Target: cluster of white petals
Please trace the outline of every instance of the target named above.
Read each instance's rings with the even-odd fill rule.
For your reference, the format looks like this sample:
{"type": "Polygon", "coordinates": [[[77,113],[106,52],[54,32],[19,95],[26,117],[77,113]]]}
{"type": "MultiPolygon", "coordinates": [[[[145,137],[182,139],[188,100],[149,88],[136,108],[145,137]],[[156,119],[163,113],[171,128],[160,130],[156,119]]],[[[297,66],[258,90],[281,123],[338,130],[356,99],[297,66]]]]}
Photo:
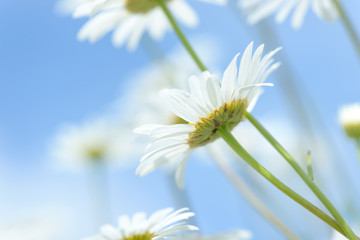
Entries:
{"type": "Polygon", "coordinates": [[[97,119],[99,120],[86,122],[82,126],[72,125],[63,127],[55,138],[51,147],[51,154],[57,165],[62,168],[74,170],[80,169],[95,162],[100,161],[108,163],[120,163],[126,156],[130,155],[131,150],[133,149],[129,135],[125,135],[122,126],[106,119],[97,119]]]}
{"type": "Polygon", "coordinates": [[[175,211],[171,208],[165,208],[154,213],[148,218],[145,212],[139,212],[133,215],[131,219],[126,215],[120,216],[118,220],[118,227],[114,227],[111,225],[105,225],[101,227],[100,234],[94,237],[87,238],[84,240],[113,240],[136,239],[149,240],[156,239],[160,240],[179,232],[198,230],[198,228],[191,225],[187,225],[182,221],[194,216],[195,213],[189,212],[187,208],[183,208],[175,211]]]}
{"type": "Polygon", "coordinates": [[[344,126],[348,124],[359,124],[360,126],[360,103],[353,103],[355,104],[347,105],[343,106],[339,111],[339,122],[344,126]]]}
{"type": "Polygon", "coordinates": [[[153,139],[147,149],[149,151],[141,158],[141,162],[136,172],[142,176],[152,171],[160,166],[169,162],[179,161],[176,169],[175,176],[176,181],[179,187],[183,187],[185,167],[189,156],[194,149],[188,142],[190,134],[195,131],[200,118],[205,118],[224,105],[240,99],[245,99],[248,103],[248,112],[252,109],[256,101],[262,90],[261,87],[265,85],[272,85],[264,83],[269,74],[279,67],[280,63],[274,63],[273,56],[279,49],[277,49],[267,54],[261,59],[263,51],[264,45],[259,46],[253,54],[253,43],[250,43],[244,52],[240,62],[239,71],[237,67],[237,61],[239,54],[235,56],[223,74],[221,86],[216,76],[206,71],[201,74],[200,78],[193,76],[189,78],[189,84],[190,92],[177,89],[166,89],[160,92],[164,102],[172,112],[190,124],[159,125],[157,124],[148,124],[135,129],[135,133],[144,134],[148,134],[153,139]]]}
{"type": "Polygon", "coordinates": [[[276,22],[281,23],[287,18],[291,11],[293,11],[291,22],[293,28],[297,29],[301,27],[304,21],[305,15],[310,7],[316,15],[320,18],[326,21],[330,22],[334,20],[338,17],[338,13],[336,8],[332,0],[239,0],[239,5],[245,12],[247,16],[247,20],[250,24],[254,24],[271,15],[276,13],[276,22]]]}
{"type": "MultiPolygon", "coordinates": [[[[147,11],[135,11],[127,6],[134,6],[141,8],[146,1],[140,0],[78,0],[74,2],[71,0],[64,0],[58,5],[65,11],[72,11],[74,18],[89,16],[90,18],[84,26],[80,30],[78,34],[78,41],[88,40],[93,43],[97,41],[110,31],[113,31],[112,40],[113,45],[121,47],[126,44],[128,49],[132,50],[136,48],[144,32],[147,31],[154,40],[160,40],[164,35],[168,31],[172,28],[166,16],[160,7],[157,5],[156,0],[150,0],[146,3],[152,5],[147,11]]],[[[177,20],[188,27],[195,27],[198,23],[198,18],[196,13],[185,0],[172,0],[166,2],[168,7],[177,20]]],[[[222,5],[226,4],[226,0],[204,0],[207,2],[222,5]]]]}

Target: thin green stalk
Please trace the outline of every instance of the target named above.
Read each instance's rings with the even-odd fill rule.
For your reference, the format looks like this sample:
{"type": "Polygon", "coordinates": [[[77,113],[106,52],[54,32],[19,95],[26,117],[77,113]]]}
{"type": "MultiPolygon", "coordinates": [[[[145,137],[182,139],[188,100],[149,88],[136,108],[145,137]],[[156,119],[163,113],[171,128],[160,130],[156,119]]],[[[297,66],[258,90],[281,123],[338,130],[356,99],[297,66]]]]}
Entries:
{"type": "Polygon", "coordinates": [[[103,224],[111,219],[111,210],[110,191],[108,183],[107,172],[106,166],[102,159],[97,159],[89,164],[88,179],[88,184],[89,198],[91,201],[91,206],[94,220],[93,223],[95,228],[97,229],[99,225],[103,224]]]}
{"type": "MultiPolygon", "coordinates": [[[[286,195],[305,208],[337,231],[345,236],[348,236],[345,232],[336,221],[329,216],[300,195],[298,194],[278,179],[272,174],[264,167],[251,156],[238,142],[231,133],[225,126],[222,126],[217,130],[220,135],[237,154],[244,160],[255,170],[286,195]]],[[[355,238],[349,239],[353,240],[357,240],[356,235],[355,238]]]]}
{"type": "Polygon", "coordinates": [[[348,33],[353,43],[353,44],[357,51],[359,59],[360,57],[360,40],[350,20],[341,4],[339,0],[333,0],[333,2],[336,7],[339,14],[348,33]]]}
{"type": "Polygon", "coordinates": [[[193,59],[201,71],[206,71],[207,69],[198,56],[191,46],[187,39],[178,25],[167,6],[164,0],[157,0],[159,5],[162,9],[167,17],[174,30],[182,43],[193,59]]]}
{"type": "Polygon", "coordinates": [[[215,145],[209,147],[208,150],[214,161],[218,166],[219,168],[244,198],[254,209],[280,231],[287,239],[292,240],[300,240],[301,238],[299,237],[286,226],[266,205],[252,190],[240,177],[232,168],[230,164],[226,161],[226,157],[221,150],[215,145]]]}
{"type": "Polygon", "coordinates": [[[360,139],[356,139],[355,141],[356,141],[357,154],[359,162],[360,162],[360,139]]]}
{"type": "Polygon", "coordinates": [[[269,142],[283,157],[292,167],[307,185],[328,210],[337,222],[341,227],[348,237],[348,238],[352,240],[356,240],[357,237],[340,213],[337,210],[334,206],[318,187],[311,179],[305,171],[301,167],[293,158],[280,144],[250,113],[246,112],[245,116],[255,127],[269,142]]]}

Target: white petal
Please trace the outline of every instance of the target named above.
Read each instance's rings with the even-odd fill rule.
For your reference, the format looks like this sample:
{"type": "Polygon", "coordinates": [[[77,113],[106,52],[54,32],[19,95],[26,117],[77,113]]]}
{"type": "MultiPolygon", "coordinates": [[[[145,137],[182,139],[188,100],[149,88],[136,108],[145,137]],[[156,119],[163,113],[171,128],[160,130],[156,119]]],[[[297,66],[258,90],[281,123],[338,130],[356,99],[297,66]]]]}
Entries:
{"type": "Polygon", "coordinates": [[[107,13],[102,13],[89,20],[80,30],[77,37],[79,41],[82,41],[87,39],[91,42],[95,42],[102,37],[107,33],[115,28],[115,27],[121,20],[123,16],[121,13],[115,12],[105,12],[107,13]]]}
{"type": "Polygon", "coordinates": [[[177,124],[173,125],[170,125],[155,129],[151,134],[152,137],[158,139],[160,138],[174,136],[182,134],[187,134],[195,130],[194,126],[193,126],[189,124],[177,124]]]}
{"type": "Polygon", "coordinates": [[[229,65],[226,69],[223,75],[221,86],[221,92],[223,99],[224,102],[227,102],[231,100],[231,97],[233,92],[235,88],[235,84],[237,75],[237,59],[239,55],[238,53],[232,60],[229,65]]]}
{"type": "Polygon", "coordinates": [[[186,152],[181,158],[176,169],[175,175],[175,179],[178,187],[183,190],[184,184],[185,171],[188,159],[190,155],[190,152],[186,152]]]}
{"type": "Polygon", "coordinates": [[[251,42],[247,47],[244,52],[242,57],[241,58],[239,70],[238,79],[239,85],[240,87],[243,86],[249,85],[248,78],[249,72],[249,68],[251,64],[251,59],[253,46],[253,42],[251,42]]]}
{"type": "Polygon", "coordinates": [[[268,1],[257,8],[252,12],[248,15],[247,20],[249,24],[254,24],[269,16],[275,12],[283,1],[284,0],[276,0],[272,1],[268,1]]]}
{"type": "Polygon", "coordinates": [[[128,50],[133,51],[137,46],[141,38],[144,31],[147,26],[147,18],[143,17],[143,18],[139,20],[137,25],[135,27],[130,35],[128,42],[127,47],[128,50]]]}
{"type": "Polygon", "coordinates": [[[305,16],[306,13],[308,9],[310,4],[309,0],[302,0],[298,5],[294,11],[292,18],[292,26],[295,30],[296,29],[300,28],[304,20],[305,16]]]}
{"type": "Polygon", "coordinates": [[[127,41],[131,34],[131,33],[134,29],[140,20],[138,16],[134,15],[136,16],[130,16],[122,22],[120,26],[118,26],[114,32],[112,37],[112,41],[113,45],[117,46],[121,46],[127,41]]]}
{"type": "Polygon", "coordinates": [[[166,125],[154,124],[146,124],[134,129],[133,132],[136,134],[141,134],[150,135],[152,131],[160,127],[162,127],[166,125]]]}
{"type": "Polygon", "coordinates": [[[168,5],[171,11],[177,19],[187,26],[190,27],[194,27],[198,25],[198,18],[195,11],[184,1],[182,0],[172,0],[174,1],[170,1],[168,5]]]}
{"type": "Polygon", "coordinates": [[[185,152],[188,151],[188,146],[184,144],[182,145],[181,145],[170,147],[166,149],[162,149],[162,151],[158,152],[155,154],[146,159],[142,162],[140,164],[136,170],[136,174],[142,176],[143,176],[149,173],[164,164],[170,161],[174,161],[175,160],[185,152]]]}
{"type": "Polygon", "coordinates": [[[73,18],[77,18],[81,17],[88,16],[90,15],[92,10],[97,6],[103,2],[103,0],[98,0],[100,1],[89,1],[81,4],[77,7],[73,13],[73,18]]]}
{"type": "Polygon", "coordinates": [[[209,79],[208,77],[207,86],[207,91],[209,100],[214,108],[215,109],[221,106],[222,104],[220,85],[215,75],[212,75],[209,79]]]}
{"type": "Polygon", "coordinates": [[[192,102],[188,93],[184,91],[176,89],[165,89],[160,92],[160,96],[164,99],[165,103],[169,109],[171,111],[175,114],[188,122],[192,123],[196,123],[198,121],[199,111],[198,107],[192,102]]]}
{"type": "Polygon", "coordinates": [[[314,0],[313,3],[312,8],[316,15],[322,19],[326,21],[331,22],[335,20],[338,16],[338,12],[337,12],[336,8],[331,0],[314,0]]]}
{"type": "Polygon", "coordinates": [[[108,238],[113,239],[120,239],[122,237],[121,233],[117,229],[110,225],[103,225],[101,228],[101,234],[108,238]]]}
{"type": "Polygon", "coordinates": [[[286,19],[290,12],[292,10],[296,3],[296,1],[292,0],[286,0],[281,7],[276,16],[276,21],[277,23],[281,23],[286,19]]]}
{"type": "Polygon", "coordinates": [[[150,13],[152,17],[148,27],[148,30],[150,35],[153,39],[158,40],[162,39],[166,31],[171,27],[166,16],[161,9],[157,8],[153,9],[151,13],[150,13]]]}

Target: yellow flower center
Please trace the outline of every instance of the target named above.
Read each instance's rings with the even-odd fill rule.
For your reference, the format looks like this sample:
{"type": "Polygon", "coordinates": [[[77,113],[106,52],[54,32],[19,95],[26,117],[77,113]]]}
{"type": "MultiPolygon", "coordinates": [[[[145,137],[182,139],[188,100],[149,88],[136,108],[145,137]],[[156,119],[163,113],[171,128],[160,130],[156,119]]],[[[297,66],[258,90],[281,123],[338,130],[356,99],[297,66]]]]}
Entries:
{"type": "Polygon", "coordinates": [[[152,240],[156,235],[152,233],[146,232],[146,233],[134,235],[123,239],[121,240],[152,240]]]}
{"type": "Polygon", "coordinates": [[[224,125],[230,130],[231,130],[239,123],[244,119],[243,115],[246,110],[248,103],[247,99],[238,99],[231,102],[225,103],[219,108],[214,111],[205,118],[200,118],[200,121],[193,125],[195,126],[195,130],[189,134],[188,143],[191,148],[196,147],[203,146],[217,139],[219,136],[217,132],[219,128],[224,125]]]}
{"type": "MultiPolygon", "coordinates": [[[[144,14],[146,13],[157,6],[158,6],[158,4],[157,0],[125,0],[125,8],[132,13],[140,13],[144,14]]],[[[168,1],[170,0],[165,0],[168,1]]]]}
{"type": "Polygon", "coordinates": [[[93,147],[89,147],[86,151],[86,155],[89,159],[94,160],[100,160],[104,157],[105,153],[105,149],[103,147],[99,146],[91,146],[93,147]]]}
{"type": "Polygon", "coordinates": [[[355,123],[356,122],[352,123],[348,123],[344,125],[344,129],[347,135],[352,138],[359,139],[360,139],[360,123],[355,123]]]}

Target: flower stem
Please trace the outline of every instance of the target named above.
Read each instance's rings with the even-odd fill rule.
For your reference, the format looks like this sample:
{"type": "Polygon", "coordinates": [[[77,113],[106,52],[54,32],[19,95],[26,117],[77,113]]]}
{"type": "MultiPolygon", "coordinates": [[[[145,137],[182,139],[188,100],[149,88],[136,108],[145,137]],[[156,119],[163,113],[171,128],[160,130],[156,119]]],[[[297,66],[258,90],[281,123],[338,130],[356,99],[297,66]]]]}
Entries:
{"type": "Polygon", "coordinates": [[[264,203],[238,175],[232,168],[226,159],[222,151],[214,144],[214,145],[208,148],[208,150],[213,159],[223,173],[235,187],[239,192],[255,210],[272,224],[279,230],[283,233],[283,235],[287,237],[287,239],[294,240],[300,240],[301,238],[299,237],[288,228],[264,203]]]}
{"type": "Polygon", "coordinates": [[[359,162],[360,162],[360,138],[355,140],[356,142],[357,154],[359,162]]]}
{"type": "Polygon", "coordinates": [[[269,142],[283,157],[292,167],[307,185],[328,210],[340,226],[345,233],[348,238],[352,240],[356,240],[357,236],[355,234],[342,216],[328,199],[300,166],[293,158],[280,144],[250,113],[246,112],[245,115],[246,117],[269,142]]]}
{"type": "Polygon", "coordinates": [[[201,71],[206,71],[207,69],[200,59],[191,46],[186,37],[178,25],[170,11],[166,5],[165,1],[163,0],[157,0],[159,5],[162,9],[176,33],[180,40],[183,45],[189,53],[201,71]]]}
{"type": "MultiPolygon", "coordinates": [[[[286,195],[305,208],[337,231],[345,236],[348,236],[345,232],[337,222],[325,213],[301,196],[294,191],[278,179],[272,174],[264,167],[251,156],[238,142],[231,133],[225,126],[222,126],[217,130],[220,135],[237,154],[244,160],[255,170],[286,195]]],[[[355,238],[349,238],[352,240],[358,240],[354,233],[355,238]]]]}
{"type": "Polygon", "coordinates": [[[97,159],[99,160],[94,161],[89,164],[88,175],[89,194],[89,198],[91,201],[91,206],[93,213],[94,222],[93,223],[96,230],[100,224],[101,226],[105,222],[109,221],[111,218],[111,210],[110,191],[108,183],[108,179],[106,166],[102,159],[97,159]]]}
{"type": "Polygon", "coordinates": [[[339,14],[348,33],[353,43],[353,44],[357,51],[359,59],[360,57],[360,40],[350,20],[341,4],[339,0],[333,0],[333,2],[336,7],[339,14]]]}

